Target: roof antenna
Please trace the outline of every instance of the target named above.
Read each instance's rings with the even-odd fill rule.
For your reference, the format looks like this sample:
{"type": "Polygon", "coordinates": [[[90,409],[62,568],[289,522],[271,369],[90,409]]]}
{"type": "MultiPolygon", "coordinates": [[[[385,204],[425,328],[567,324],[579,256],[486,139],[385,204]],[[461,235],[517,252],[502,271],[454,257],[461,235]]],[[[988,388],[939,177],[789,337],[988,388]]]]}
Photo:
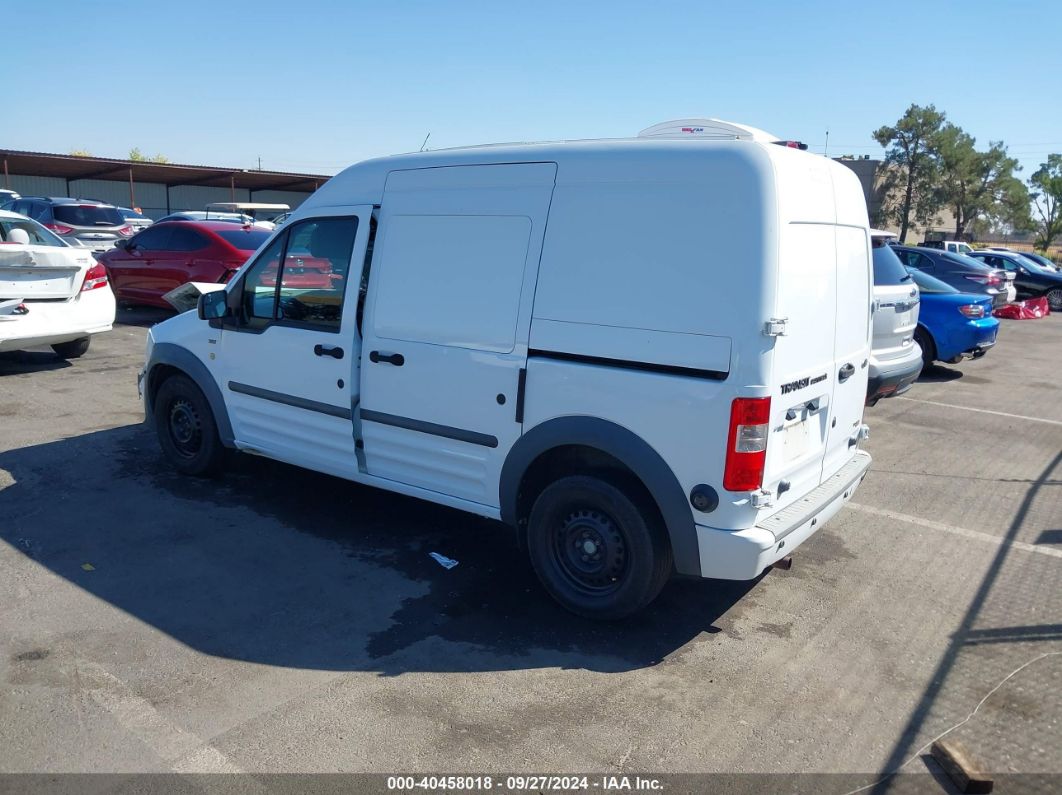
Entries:
{"type": "Polygon", "coordinates": [[[429,132],[425,138],[419,150],[417,151],[422,152],[423,152],[427,143],[429,138],[430,138],[431,132],[429,132]]]}
{"type": "Polygon", "coordinates": [[[828,157],[828,147],[829,131],[827,127],[826,132],[826,138],[824,150],[824,157],[828,157]]]}

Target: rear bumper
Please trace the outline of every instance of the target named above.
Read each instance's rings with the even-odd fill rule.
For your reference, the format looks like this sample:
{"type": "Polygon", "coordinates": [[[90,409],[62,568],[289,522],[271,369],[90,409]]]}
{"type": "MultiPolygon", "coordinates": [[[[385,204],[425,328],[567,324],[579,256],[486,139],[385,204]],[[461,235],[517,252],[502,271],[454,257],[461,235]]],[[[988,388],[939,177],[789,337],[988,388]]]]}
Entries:
{"type": "Polygon", "coordinates": [[[895,361],[879,362],[871,356],[866,403],[871,406],[881,398],[895,396],[907,391],[920,375],[923,363],[921,349],[915,342],[909,354],[903,358],[895,361]]]}
{"type": "Polygon", "coordinates": [[[872,459],[868,453],[858,450],[853,458],[831,477],[800,499],[748,529],[738,531],[717,529],[698,525],[697,530],[702,577],[735,580],[753,580],[771,565],[789,554],[817,531],[849,501],[869,469],[872,459]]]}
{"type": "Polygon", "coordinates": [[[69,301],[49,301],[27,302],[29,313],[22,315],[0,315],[0,351],[17,350],[66,342],[111,330],[115,317],[115,300],[110,288],[89,291],[69,301]]]}
{"type": "Polygon", "coordinates": [[[999,320],[989,316],[984,318],[968,321],[959,324],[956,328],[948,329],[946,339],[937,342],[938,349],[937,354],[939,359],[946,361],[959,357],[973,355],[981,355],[996,343],[999,326],[999,320]]]}

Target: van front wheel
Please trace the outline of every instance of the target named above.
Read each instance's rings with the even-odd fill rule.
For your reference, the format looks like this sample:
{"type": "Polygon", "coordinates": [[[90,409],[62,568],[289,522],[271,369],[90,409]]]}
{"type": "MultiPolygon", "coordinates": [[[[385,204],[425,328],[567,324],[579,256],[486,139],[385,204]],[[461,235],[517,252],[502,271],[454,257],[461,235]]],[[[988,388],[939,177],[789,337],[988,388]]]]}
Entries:
{"type": "Polygon", "coordinates": [[[192,380],[183,375],[172,375],[160,385],[154,401],[153,410],[157,436],[164,455],[177,470],[188,475],[207,477],[217,474],[222,468],[225,452],[220,440],[214,418],[208,402],[202,392],[192,380]]]}
{"type": "Polygon", "coordinates": [[[528,549],[533,567],[547,591],[569,611],[585,617],[599,619],[619,619],[644,608],[656,597],[670,575],[671,555],[664,531],[653,511],[639,505],[641,495],[627,493],[611,483],[595,477],[573,476],[555,481],[542,492],[534,503],[528,526],[528,549]]]}

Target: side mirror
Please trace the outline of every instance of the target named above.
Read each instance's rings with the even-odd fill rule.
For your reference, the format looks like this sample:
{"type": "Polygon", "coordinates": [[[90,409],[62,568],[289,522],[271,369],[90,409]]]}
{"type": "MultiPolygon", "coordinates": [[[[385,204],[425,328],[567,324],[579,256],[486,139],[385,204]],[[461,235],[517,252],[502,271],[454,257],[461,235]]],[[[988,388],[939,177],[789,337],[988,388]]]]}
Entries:
{"type": "Polygon", "coordinates": [[[116,248],[123,250],[128,250],[131,241],[126,239],[120,239],[115,244],[116,248]]]}
{"type": "Polygon", "coordinates": [[[199,298],[197,306],[197,311],[198,317],[202,320],[217,320],[226,317],[229,313],[229,308],[226,301],[227,293],[225,290],[216,290],[211,292],[202,294],[199,298]]]}

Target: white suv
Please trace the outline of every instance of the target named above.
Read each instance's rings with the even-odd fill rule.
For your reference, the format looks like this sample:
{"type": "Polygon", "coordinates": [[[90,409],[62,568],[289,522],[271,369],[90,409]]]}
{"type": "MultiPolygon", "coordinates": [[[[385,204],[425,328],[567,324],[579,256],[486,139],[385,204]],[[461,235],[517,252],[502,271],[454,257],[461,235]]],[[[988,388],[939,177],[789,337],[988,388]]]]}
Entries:
{"type": "Polygon", "coordinates": [[[672,573],[726,579],[754,579],[813,535],[850,499],[871,461],[859,448],[870,351],[871,263],[867,214],[862,189],[853,172],[824,158],[758,140],[635,140],[491,147],[407,155],[359,163],[332,179],[307,200],[225,287],[202,296],[198,308],[151,328],[140,388],[164,453],[180,471],[199,476],[220,469],[225,448],[243,450],[503,521],[514,528],[545,588],[570,611],[598,618],[622,617],[651,602],[672,573]],[[304,264],[327,265],[328,283],[307,282],[304,264]]]}

